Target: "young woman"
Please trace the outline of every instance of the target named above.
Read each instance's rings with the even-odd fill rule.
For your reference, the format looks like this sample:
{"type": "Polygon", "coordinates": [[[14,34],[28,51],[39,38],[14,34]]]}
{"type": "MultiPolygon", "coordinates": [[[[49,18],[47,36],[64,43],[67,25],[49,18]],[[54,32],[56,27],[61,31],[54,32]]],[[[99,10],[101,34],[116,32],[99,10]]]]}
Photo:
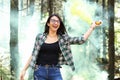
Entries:
{"type": "Polygon", "coordinates": [[[96,26],[95,22],[92,23],[90,28],[88,30],[83,36],[79,37],[70,37],[67,33],[64,25],[61,19],[58,15],[54,14],[50,16],[49,17],[47,21],[45,26],[45,30],[43,34],[39,34],[37,35],[33,51],[25,66],[22,71],[20,76],[20,80],[24,80],[25,73],[27,69],[29,66],[33,68],[34,70],[34,80],[63,80],[60,71],[61,65],[64,64],[69,65],[74,72],[75,68],[75,65],[74,67],[73,59],[70,46],[72,44],[81,44],[85,42],[91,33],[97,25],[96,26]]]}

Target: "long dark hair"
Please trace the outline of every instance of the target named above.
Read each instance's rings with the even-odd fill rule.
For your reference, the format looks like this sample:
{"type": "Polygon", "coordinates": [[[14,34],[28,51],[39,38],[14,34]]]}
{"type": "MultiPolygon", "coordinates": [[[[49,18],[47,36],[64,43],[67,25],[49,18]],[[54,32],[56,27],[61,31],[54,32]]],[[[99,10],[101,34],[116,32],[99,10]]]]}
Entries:
{"type": "Polygon", "coordinates": [[[59,19],[60,23],[60,26],[57,31],[57,34],[60,35],[67,33],[66,30],[66,29],[63,22],[62,21],[58,14],[53,14],[49,16],[45,25],[45,28],[44,33],[47,33],[48,35],[49,31],[49,26],[46,24],[50,22],[51,17],[55,16],[59,19]]]}

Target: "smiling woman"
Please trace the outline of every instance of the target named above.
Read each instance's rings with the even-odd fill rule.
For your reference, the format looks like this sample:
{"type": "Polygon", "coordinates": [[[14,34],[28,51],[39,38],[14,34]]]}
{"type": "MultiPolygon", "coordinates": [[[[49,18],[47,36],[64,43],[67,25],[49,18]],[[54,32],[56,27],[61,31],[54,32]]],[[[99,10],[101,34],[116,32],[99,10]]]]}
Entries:
{"type": "MultiPolygon", "coordinates": [[[[49,36],[50,36],[54,33],[50,33],[55,31],[56,32],[57,32],[58,29],[60,25],[60,23],[59,19],[55,16],[53,16],[50,20],[50,22],[46,24],[49,26],[49,34],[50,32],[49,36]]],[[[54,34],[58,35],[56,33],[54,34]]]]}
{"type": "Polygon", "coordinates": [[[33,68],[34,70],[34,80],[63,80],[62,76],[60,71],[61,65],[65,64],[70,66],[73,71],[75,70],[74,62],[73,61],[73,57],[71,51],[70,45],[75,44],[81,44],[85,42],[92,32],[97,25],[96,25],[94,21],[91,26],[88,30],[83,36],[77,37],[70,37],[67,33],[66,29],[60,17],[56,14],[52,14],[48,19],[45,25],[45,28],[44,33],[40,34],[37,35],[33,51],[28,61],[23,69],[21,73],[20,80],[23,80],[25,75],[25,73],[27,69],[29,66],[33,68]]]}

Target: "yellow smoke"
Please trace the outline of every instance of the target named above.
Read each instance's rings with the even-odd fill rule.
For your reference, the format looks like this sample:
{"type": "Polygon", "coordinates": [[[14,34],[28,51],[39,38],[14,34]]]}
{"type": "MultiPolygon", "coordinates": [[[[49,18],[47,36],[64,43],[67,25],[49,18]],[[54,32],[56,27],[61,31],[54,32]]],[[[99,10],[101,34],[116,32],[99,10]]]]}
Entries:
{"type": "Polygon", "coordinates": [[[93,20],[92,19],[94,11],[94,7],[90,6],[92,7],[89,7],[85,4],[89,4],[82,1],[78,0],[77,1],[73,1],[71,7],[70,5],[70,10],[72,15],[77,16],[81,19],[89,24],[92,23],[93,20]]]}

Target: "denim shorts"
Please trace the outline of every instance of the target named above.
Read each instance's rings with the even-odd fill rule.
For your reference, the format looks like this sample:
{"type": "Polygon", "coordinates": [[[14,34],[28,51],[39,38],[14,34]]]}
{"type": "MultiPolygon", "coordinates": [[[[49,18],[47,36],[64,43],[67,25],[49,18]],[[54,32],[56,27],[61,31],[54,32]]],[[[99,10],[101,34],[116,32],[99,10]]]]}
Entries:
{"type": "Polygon", "coordinates": [[[49,67],[39,65],[37,66],[36,67],[34,71],[34,80],[63,80],[61,75],[60,68],[55,66],[47,66],[49,67]]]}

